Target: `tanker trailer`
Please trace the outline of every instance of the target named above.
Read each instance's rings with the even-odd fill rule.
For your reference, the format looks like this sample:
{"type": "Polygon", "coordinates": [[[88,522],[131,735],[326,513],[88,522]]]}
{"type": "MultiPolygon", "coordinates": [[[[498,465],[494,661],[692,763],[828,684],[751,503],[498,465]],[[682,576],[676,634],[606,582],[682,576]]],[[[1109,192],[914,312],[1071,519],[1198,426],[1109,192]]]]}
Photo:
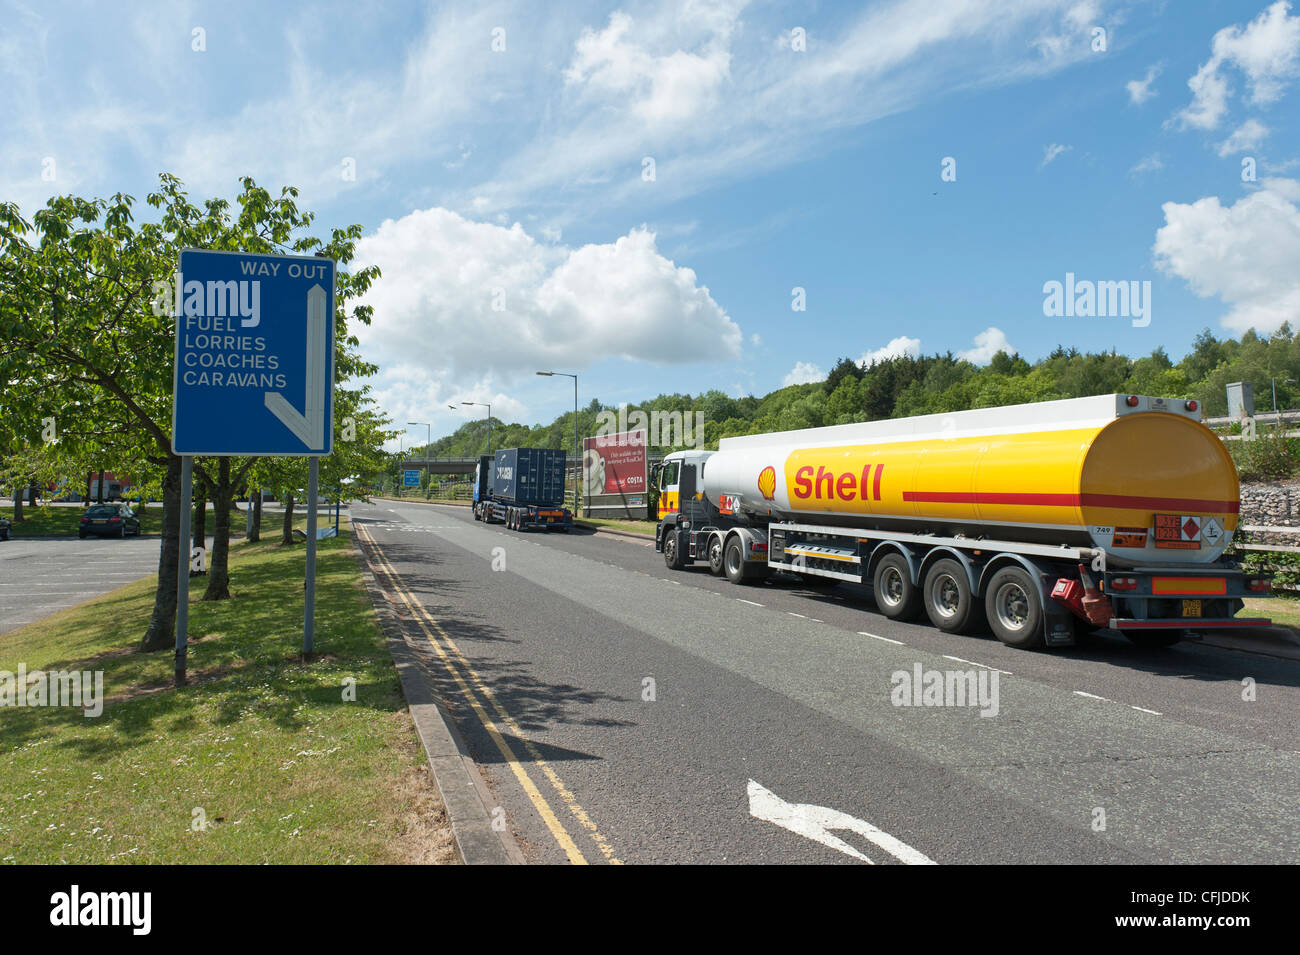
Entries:
{"type": "Polygon", "coordinates": [[[661,510],[655,545],[673,570],[704,560],[711,572],[742,584],[785,571],[816,587],[858,582],[871,586],[880,611],[892,619],[912,619],[923,611],[942,631],[967,632],[987,624],[1003,643],[1024,648],[1073,645],[1077,622],[1116,629],[1138,644],[1164,646],[1176,642],[1186,630],[1268,626],[1269,620],[1236,618],[1244,597],[1272,595],[1268,577],[1247,574],[1224,552],[1238,524],[1239,488],[1235,466],[1220,440],[1201,423],[1197,402],[1135,395],[1092,397],[723,439],[717,452],[690,451],[668,454],[657,473],[661,510]]]}

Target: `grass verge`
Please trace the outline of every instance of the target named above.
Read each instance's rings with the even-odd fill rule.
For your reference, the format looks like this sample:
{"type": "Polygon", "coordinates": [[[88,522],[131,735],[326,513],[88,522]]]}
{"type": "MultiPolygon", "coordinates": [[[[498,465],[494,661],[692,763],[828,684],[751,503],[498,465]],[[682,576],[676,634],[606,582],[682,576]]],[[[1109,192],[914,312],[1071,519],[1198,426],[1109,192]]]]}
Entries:
{"type": "Polygon", "coordinates": [[[364,589],[346,523],[342,537],[319,542],[315,662],[300,661],[305,547],[266,542],[231,547],[232,601],[201,603],[202,582],[191,587],[189,687],[171,688],[172,654],[131,652],[145,628],[152,605],[153,580],[144,580],[0,637],[0,670],[79,669],[102,671],[106,704],[99,718],[86,718],[80,709],[16,707],[0,710],[0,858],[10,863],[378,863],[459,861],[379,624],[364,589]],[[344,701],[347,680],[355,680],[355,702],[344,701]]]}
{"type": "Polygon", "coordinates": [[[1238,615],[1245,617],[1268,617],[1277,625],[1300,628],[1300,600],[1294,597],[1276,596],[1269,598],[1246,598],[1244,610],[1238,615]]]}
{"type": "Polygon", "coordinates": [[[641,534],[654,538],[658,522],[646,520],[641,521],[594,518],[590,517],[583,517],[576,520],[577,525],[584,526],[609,528],[631,533],[641,534]]]}
{"type": "MultiPolygon", "coordinates": [[[[76,537],[80,519],[86,505],[69,505],[46,505],[34,507],[24,505],[23,510],[23,520],[12,524],[11,533],[14,538],[50,537],[76,537]]],[[[141,535],[159,534],[161,528],[162,510],[157,504],[149,508],[141,509],[132,505],[141,521],[141,535]]],[[[12,520],[14,511],[6,506],[6,516],[12,520]]]]}

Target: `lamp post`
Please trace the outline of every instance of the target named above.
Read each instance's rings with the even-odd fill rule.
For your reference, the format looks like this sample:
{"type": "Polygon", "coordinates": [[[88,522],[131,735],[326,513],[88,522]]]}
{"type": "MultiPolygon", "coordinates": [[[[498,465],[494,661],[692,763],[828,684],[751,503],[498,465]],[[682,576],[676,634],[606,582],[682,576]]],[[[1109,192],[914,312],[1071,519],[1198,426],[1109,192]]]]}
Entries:
{"type": "Polygon", "coordinates": [[[404,488],[404,431],[399,437],[399,464],[396,488],[398,498],[402,498],[402,492],[404,488]]]}
{"type": "Polygon", "coordinates": [[[426,474],[427,478],[426,491],[426,498],[431,494],[431,462],[430,458],[431,448],[431,423],[412,422],[408,422],[408,426],[413,425],[425,425],[427,429],[426,454],[426,474]]]}
{"type": "Polygon", "coordinates": [[[575,517],[579,516],[579,485],[581,474],[582,453],[578,437],[578,374],[560,373],[549,371],[537,371],[537,375],[546,377],[557,376],[571,377],[574,382],[574,420],[575,452],[574,513],[575,517]]]}
{"type": "Polygon", "coordinates": [[[484,406],[487,410],[486,420],[487,426],[487,453],[491,455],[491,404],[469,401],[462,401],[462,405],[471,406],[484,406]]]}

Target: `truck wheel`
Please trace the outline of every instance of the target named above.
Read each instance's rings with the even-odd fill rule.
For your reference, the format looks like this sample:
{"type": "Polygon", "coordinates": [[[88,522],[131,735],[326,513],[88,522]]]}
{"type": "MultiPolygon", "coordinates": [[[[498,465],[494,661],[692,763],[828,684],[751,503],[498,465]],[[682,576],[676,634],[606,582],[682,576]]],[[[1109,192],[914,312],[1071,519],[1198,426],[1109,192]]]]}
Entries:
{"type": "Polygon", "coordinates": [[[976,615],[976,607],[964,567],[954,559],[940,559],[931,565],[925,576],[924,589],[924,607],[931,622],[939,629],[949,633],[962,633],[970,630],[976,615]]]}
{"type": "Polygon", "coordinates": [[[1157,630],[1122,630],[1123,635],[1132,643],[1145,649],[1160,649],[1170,647],[1182,640],[1182,631],[1175,629],[1159,629],[1157,630]]]}
{"type": "Polygon", "coordinates": [[[670,529],[665,535],[663,543],[663,552],[666,565],[670,570],[680,570],[685,566],[681,558],[678,547],[678,538],[675,529],[670,529]]]}
{"type": "Polygon", "coordinates": [[[1043,612],[1039,585],[1025,569],[1018,566],[1007,566],[995,573],[987,588],[985,598],[985,610],[990,627],[999,640],[1010,647],[1021,649],[1036,649],[1044,646],[1043,627],[1043,612]]]}
{"type": "Polygon", "coordinates": [[[877,565],[873,577],[873,589],[877,605],[882,614],[891,619],[910,620],[915,618],[919,609],[920,593],[911,580],[908,564],[900,554],[889,554],[881,559],[877,565]]]}
{"type": "Polygon", "coordinates": [[[723,561],[725,575],[730,582],[738,584],[746,582],[752,575],[745,567],[744,552],[744,544],[739,536],[734,536],[725,544],[723,561]]]}
{"type": "Polygon", "coordinates": [[[709,571],[715,576],[721,576],[725,573],[723,540],[715,534],[710,541],[707,552],[709,571]]]}

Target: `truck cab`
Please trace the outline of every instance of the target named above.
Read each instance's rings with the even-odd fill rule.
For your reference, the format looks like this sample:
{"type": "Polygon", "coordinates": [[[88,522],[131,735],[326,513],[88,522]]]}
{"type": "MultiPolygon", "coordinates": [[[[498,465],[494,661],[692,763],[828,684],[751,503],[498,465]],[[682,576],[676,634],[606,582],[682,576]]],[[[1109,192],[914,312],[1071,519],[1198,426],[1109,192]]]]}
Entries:
{"type": "Polygon", "coordinates": [[[662,520],[668,515],[677,513],[680,507],[679,493],[681,473],[681,467],[685,464],[696,464],[696,498],[701,496],[702,477],[707,459],[716,452],[701,450],[688,450],[669,453],[654,469],[650,481],[658,491],[657,519],[662,520]]]}

